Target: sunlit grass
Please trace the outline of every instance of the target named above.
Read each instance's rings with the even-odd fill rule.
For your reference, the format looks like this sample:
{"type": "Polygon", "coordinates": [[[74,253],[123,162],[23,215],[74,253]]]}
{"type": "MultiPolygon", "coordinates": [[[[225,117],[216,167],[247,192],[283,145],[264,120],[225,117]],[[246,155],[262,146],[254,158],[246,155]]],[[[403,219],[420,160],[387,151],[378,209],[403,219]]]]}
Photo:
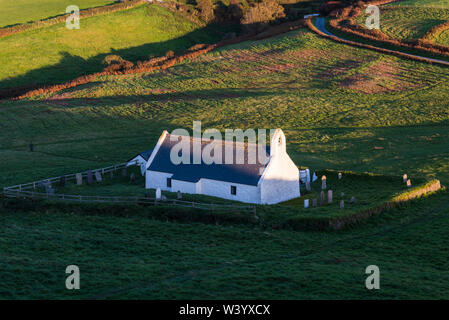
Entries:
{"type": "Polygon", "coordinates": [[[32,0],[0,0],[0,28],[6,26],[37,21],[66,13],[66,8],[71,5],[76,5],[81,9],[101,6],[114,3],[116,1],[110,0],[78,0],[75,2],[72,0],[38,0],[40,1],[32,0]]]}
{"type": "Polygon", "coordinates": [[[80,29],[68,30],[63,23],[45,27],[17,34],[0,39],[0,89],[37,84],[55,83],[73,79],[83,74],[101,71],[103,67],[101,63],[104,57],[109,54],[119,54],[124,58],[134,62],[147,59],[151,55],[161,55],[170,50],[185,50],[195,43],[217,40],[206,32],[198,33],[193,37],[192,33],[198,30],[199,26],[180,16],[160,7],[149,5],[143,5],[127,10],[87,18],[80,20],[80,29]]]}

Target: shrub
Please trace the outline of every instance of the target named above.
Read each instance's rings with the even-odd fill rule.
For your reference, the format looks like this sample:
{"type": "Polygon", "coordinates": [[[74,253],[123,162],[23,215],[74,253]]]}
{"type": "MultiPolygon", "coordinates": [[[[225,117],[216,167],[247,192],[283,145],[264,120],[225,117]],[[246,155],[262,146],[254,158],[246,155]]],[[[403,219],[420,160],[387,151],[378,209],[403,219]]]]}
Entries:
{"type": "Polygon", "coordinates": [[[247,31],[259,31],[267,26],[271,22],[285,17],[284,8],[279,4],[277,0],[262,0],[262,2],[256,3],[251,6],[245,13],[241,20],[241,24],[244,25],[247,31]]]}
{"type": "Polygon", "coordinates": [[[214,9],[214,5],[213,5],[211,0],[198,0],[197,3],[197,8],[199,11],[200,19],[207,23],[212,22],[215,18],[214,9]]]}
{"type": "Polygon", "coordinates": [[[175,55],[174,51],[170,50],[166,52],[165,57],[167,58],[171,58],[175,57],[175,55]]]}
{"type": "Polygon", "coordinates": [[[218,2],[214,10],[214,14],[216,22],[226,23],[230,23],[239,22],[243,16],[244,9],[244,5],[241,1],[237,0],[231,0],[229,4],[230,5],[226,5],[221,1],[218,2]]]}
{"type": "Polygon", "coordinates": [[[117,55],[109,55],[104,58],[103,63],[104,67],[105,65],[104,71],[121,71],[129,69],[133,67],[134,65],[132,62],[128,61],[117,55]]]}

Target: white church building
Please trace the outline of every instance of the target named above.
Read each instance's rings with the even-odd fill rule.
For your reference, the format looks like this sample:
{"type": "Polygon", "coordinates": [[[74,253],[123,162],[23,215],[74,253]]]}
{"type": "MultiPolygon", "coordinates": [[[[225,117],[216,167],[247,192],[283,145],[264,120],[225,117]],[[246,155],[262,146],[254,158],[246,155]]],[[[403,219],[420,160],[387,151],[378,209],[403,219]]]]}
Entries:
{"type": "MultiPolygon", "coordinates": [[[[260,161],[248,161],[248,147],[259,148],[260,145],[222,140],[210,140],[172,135],[165,131],[161,135],[155,147],[146,161],[145,179],[146,189],[160,189],[165,191],[207,195],[254,204],[273,204],[289,200],[300,196],[300,173],[297,167],[286,152],[286,139],[282,129],[277,129],[273,135],[269,147],[264,146],[264,150],[259,150],[265,153],[266,163],[260,163],[260,161]],[[207,164],[201,158],[200,163],[195,164],[191,161],[187,163],[174,164],[171,160],[171,150],[182,138],[186,139],[191,151],[195,142],[201,146],[201,152],[210,143],[219,144],[224,152],[226,147],[235,155],[239,152],[244,153],[244,162],[240,164],[236,163],[228,164],[224,161],[219,164],[215,163],[207,164]]],[[[301,172],[301,177],[310,182],[310,173],[308,169],[306,172],[301,172]]],[[[192,161],[192,152],[189,155],[192,161]]]]}

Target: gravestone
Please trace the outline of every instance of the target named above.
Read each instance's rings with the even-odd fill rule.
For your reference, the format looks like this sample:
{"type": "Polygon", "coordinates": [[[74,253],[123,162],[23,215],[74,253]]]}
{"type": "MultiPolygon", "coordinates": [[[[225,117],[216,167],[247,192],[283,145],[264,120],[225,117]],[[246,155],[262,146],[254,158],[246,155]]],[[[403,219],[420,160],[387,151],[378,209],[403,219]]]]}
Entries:
{"type": "Polygon", "coordinates": [[[314,171],[312,178],[312,182],[316,181],[318,179],[316,174],[314,171]]]}
{"type": "Polygon", "coordinates": [[[96,171],[95,174],[95,178],[97,182],[101,182],[102,180],[102,176],[100,172],[98,171],[96,171]]]}
{"type": "Polygon", "coordinates": [[[340,171],[338,174],[338,179],[341,180],[342,178],[342,174],[340,171]]]}
{"type": "Polygon", "coordinates": [[[409,189],[412,185],[411,181],[409,178],[407,181],[407,186],[409,189]]]}
{"type": "Polygon", "coordinates": [[[88,170],[87,175],[87,182],[90,186],[93,182],[93,174],[91,170],[88,170]]]}
{"type": "Polygon", "coordinates": [[[156,199],[160,200],[161,198],[161,190],[162,189],[158,188],[156,190],[156,199]]]}
{"type": "Polygon", "coordinates": [[[182,199],[182,195],[181,191],[178,191],[177,194],[177,199],[182,199]]]}
{"type": "Polygon", "coordinates": [[[136,174],[132,173],[130,175],[130,182],[133,183],[135,182],[135,175],[136,174]]]}
{"type": "Polygon", "coordinates": [[[340,203],[340,209],[344,209],[344,200],[341,200],[340,203]]]}
{"type": "Polygon", "coordinates": [[[305,199],[304,202],[304,208],[309,208],[309,199],[305,199]]]}
{"type": "Polygon", "coordinates": [[[407,183],[408,178],[407,174],[404,174],[403,177],[403,183],[407,183]]]}
{"type": "Polygon", "coordinates": [[[315,197],[312,201],[312,207],[317,207],[317,200],[315,197]]]}
{"type": "Polygon", "coordinates": [[[65,176],[61,176],[60,178],[59,185],[60,187],[64,187],[65,186],[66,178],[65,176]]]}
{"type": "Polygon", "coordinates": [[[323,206],[325,203],[325,195],[324,191],[321,191],[320,198],[320,206],[323,206]]]}
{"type": "Polygon", "coordinates": [[[125,177],[127,176],[127,170],[128,169],[124,168],[122,170],[122,176],[125,177]]]}
{"type": "Polygon", "coordinates": [[[322,190],[326,190],[327,188],[327,179],[325,175],[323,175],[322,178],[322,190]]]}
{"type": "Polygon", "coordinates": [[[77,173],[76,175],[76,179],[77,185],[82,185],[82,179],[83,181],[82,176],[82,175],[81,173],[77,173]]]}
{"type": "Polygon", "coordinates": [[[307,191],[311,191],[311,187],[310,182],[306,182],[306,189],[307,191]]]}
{"type": "Polygon", "coordinates": [[[332,190],[328,190],[328,202],[330,205],[333,201],[333,192],[332,190]]]}
{"type": "Polygon", "coordinates": [[[350,203],[353,204],[355,203],[355,198],[353,195],[350,200],[350,203]]]}

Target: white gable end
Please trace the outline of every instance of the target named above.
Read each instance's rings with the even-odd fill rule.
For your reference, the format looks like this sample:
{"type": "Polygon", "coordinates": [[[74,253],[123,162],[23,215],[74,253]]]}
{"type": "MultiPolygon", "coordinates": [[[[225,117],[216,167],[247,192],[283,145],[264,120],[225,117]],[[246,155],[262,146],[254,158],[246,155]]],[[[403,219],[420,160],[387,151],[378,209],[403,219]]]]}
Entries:
{"type": "Polygon", "coordinates": [[[273,204],[289,200],[300,196],[299,171],[297,167],[286,152],[286,141],[285,136],[281,129],[277,129],[271,141],[270,161],[261,178],[259,183],[260,189],[261,204],[273,204]]]}

